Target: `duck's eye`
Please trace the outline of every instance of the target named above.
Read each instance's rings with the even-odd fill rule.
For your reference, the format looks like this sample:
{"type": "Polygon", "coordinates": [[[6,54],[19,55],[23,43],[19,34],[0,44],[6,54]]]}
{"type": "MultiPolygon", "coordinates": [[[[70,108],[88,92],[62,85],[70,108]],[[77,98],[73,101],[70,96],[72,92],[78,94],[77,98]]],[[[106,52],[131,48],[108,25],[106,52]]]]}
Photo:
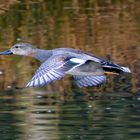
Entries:
{"type": "Polygon", "coordinates": [[[15,46],[15,48],[19,48],[19,46],[15,46]]]}

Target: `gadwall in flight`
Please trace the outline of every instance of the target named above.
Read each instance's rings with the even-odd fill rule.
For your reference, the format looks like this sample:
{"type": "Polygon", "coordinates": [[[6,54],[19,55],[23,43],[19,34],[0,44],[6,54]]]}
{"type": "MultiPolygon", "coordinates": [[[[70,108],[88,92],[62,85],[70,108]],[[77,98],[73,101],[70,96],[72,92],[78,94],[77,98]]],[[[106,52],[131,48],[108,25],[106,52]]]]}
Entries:
{"type": "Polygon", "coordinates": [[[58,48],[50,50],[45,50],[36,48],[32,45],[27,43],[17,43],[8,50],[0,53],[0,55],[8,55],[15,54],[20,55],[29,56],[33,57],[37,59],[42,63],[40,67],[38,68],[33,77],[26,86],[27,87],[33,87],[46,85],[52,82],[62,78],[67,74],[71,74],[79,87],[95,86],[103,84],[106,80],[106,75],[109,74],[119,74],[123,72],[131,73],[129,72],[131,72],[129,68],[127,67],[123,67],[110,61],[88,54],[80,50],[78,50],[70,48],[58,48]]]}

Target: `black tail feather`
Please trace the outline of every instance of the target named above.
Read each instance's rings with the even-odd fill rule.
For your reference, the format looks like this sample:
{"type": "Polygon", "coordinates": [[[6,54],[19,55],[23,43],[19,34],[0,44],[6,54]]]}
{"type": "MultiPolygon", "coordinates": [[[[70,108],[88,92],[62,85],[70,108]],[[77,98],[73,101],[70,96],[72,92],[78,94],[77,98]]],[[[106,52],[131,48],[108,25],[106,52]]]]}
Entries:
{"type": "Polygon", "coordinates": [[[106,72],[111,72],[119,74],[123,72],[123,71],[122,67],[118,65],[111,62],[104,62],[103,64],[102,62],[103,70],[106,72]]]}
{"type": "Polygon", "coordinates": [[[103,70],[106,72],[110,72],[119,74],[123,72],[121,69],[116,68],[112,67],[113,68],[109,67],[103,67],[103,70]]]}

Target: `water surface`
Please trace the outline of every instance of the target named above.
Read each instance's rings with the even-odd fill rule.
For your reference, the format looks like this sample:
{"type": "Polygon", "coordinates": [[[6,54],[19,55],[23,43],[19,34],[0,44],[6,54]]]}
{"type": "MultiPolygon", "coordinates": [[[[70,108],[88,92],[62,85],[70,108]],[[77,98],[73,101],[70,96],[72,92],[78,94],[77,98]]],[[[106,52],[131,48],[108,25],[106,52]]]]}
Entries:
{"type": "Polygon", "coordinates": [[[138,140],[140,136],[140,116],[140,96],[132,96],[131,94],[121,93],[95,93],[93,96],[92,93],[88,95],[82,92],[80,93],[74,92],[69,95],[69,93],[65,93],[64,98],[66,99],[62,99],[61,95],[57,96],[53,93],[48,93],[45,91],[38,90],[32,91],[26,90],[20,91],[15,91],[1,92],[0,105],[0,136],[2,140],[14,140],[18,139],[22,140],[27,139],[45,140],[64,139],[90,139],[95,139],[110,140],[114,139],[119,140],[129,139],[138,140]]]}
{"type": "Polygon", "coordinates": [[[31,78],[35,71],[40,66],[39,62],[31,58],[27,58],[19,56],[0,56],[0,140],[86,140],[126,140],[140,140],[140,92],[140,67],[139,63],[140,57],[139,37],[140,31],[140,2],[136,0],[101,0],[97,1],[93,0],[73,0],[57,1],[53,0],[29,1],[19,1],[15,0],[11,2],[4,1],[0,2],[0,51],[6,50],[15,43],[20,42],[29,42],[35,45],[39,48],[46,49],[51,49],[61,47],[67,47],[79,49],[113,61],[124,66],[129,66],[133,74],[126,74],[118,76],[108,76],[106,84],[100,87],[92,87],[79,89],[75,84],[72,78],[68,76],[61,80],[42,88],[26,89],[23,88],[31,78]]]}

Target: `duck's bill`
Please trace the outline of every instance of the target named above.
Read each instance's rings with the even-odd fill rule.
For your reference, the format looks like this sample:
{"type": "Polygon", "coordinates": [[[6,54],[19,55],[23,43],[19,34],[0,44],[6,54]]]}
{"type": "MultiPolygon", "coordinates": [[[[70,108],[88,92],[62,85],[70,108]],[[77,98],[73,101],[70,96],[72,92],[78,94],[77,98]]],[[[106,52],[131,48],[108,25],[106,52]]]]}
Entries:
{"type": "Polygon", "coordinates": [[[0,55],[9,55],[14,54],[10,51],[12,50],[7,50],[3,52],[0,52],[0,55]]]}

